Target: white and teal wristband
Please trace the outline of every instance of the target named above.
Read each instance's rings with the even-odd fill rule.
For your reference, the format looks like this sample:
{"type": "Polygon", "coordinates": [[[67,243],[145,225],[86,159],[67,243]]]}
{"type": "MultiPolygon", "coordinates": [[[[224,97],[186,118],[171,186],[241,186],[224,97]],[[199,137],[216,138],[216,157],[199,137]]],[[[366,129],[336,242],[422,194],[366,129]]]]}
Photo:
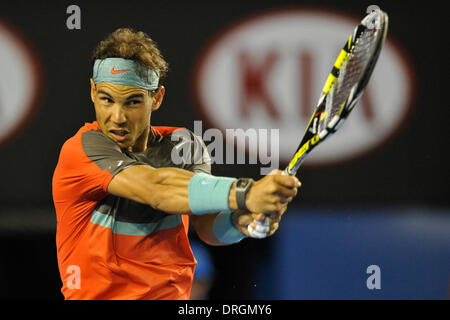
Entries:
{"type": "Polygon", "coordinates": [[[218,177],[204,173],[199,173],[190,178],[188,189],[188,199],[191,212],[195,215],[200,215],[219,212],[226,212],[231,213],[232,211],[229,206],[229,194],[232,184],[237,179],[226,177],[218,177]]]}
{"type": "Polygon", "coordinates": [[[220,212],[216,217],[213,224],[213,232],[216,238],[223,243],[230,244],[236,243],[247,237],[243,234],[233,225],[231,217],[232,213],[224,212],[220,212]]]}

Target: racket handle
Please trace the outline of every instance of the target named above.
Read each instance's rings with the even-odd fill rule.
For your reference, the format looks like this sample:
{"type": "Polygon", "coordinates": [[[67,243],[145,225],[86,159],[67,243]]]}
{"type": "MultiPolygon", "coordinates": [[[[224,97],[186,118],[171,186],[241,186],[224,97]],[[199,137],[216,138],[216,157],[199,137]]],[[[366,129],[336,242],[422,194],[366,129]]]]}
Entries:
{"type": "Polygon", "coordinates": [[[292,176],[296,174],[296,172],[289,172],[289,166],[287,166],[283,172],[282,175],[290,175],[292,176]]]}

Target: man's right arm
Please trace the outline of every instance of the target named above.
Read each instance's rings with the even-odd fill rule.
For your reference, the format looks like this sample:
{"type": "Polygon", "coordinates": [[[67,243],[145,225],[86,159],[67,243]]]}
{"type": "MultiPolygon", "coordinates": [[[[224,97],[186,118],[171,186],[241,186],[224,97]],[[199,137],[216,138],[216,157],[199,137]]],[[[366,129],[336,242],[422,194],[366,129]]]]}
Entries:
{"type": "MultiPolygon", "coordinates": [[[[153,168],[147,165],[134,165],[123,170],[114,176],[108,186],[108,192],[119,197],[124,197],[145,204],[147,204],[154,208],[168,213],[177,214],[182,214],[191,213],[191,209],[189,205],[188,190],[190,180],[195,173],[185,170],[177,168],[153,168]]],[[[297,178],[289,176],[283,176],[280,171],[273,175],[269,175],[255,182],[247,194],[246,203],[249,211],[257,213],[277,214],[281,212],[285,206],[297,193],[297,189],[300,185],[297,178]]],[[[235,181],[230,190],[228,198],[228,204],[231,210],[237,210],[237,204],[235,194],[235,181]]]]}
{"type": "Polygon", "coordinates": [[[189,182],[194,173],[189,171],[177,168],[153,168],[147,165],[135,165],[125,169],[114,176],[108,186],[108,192],[114,195],[130,199],[145,204],[162,211],[174,214],[190,213],[188,197],[188,188],[189,182]]]}

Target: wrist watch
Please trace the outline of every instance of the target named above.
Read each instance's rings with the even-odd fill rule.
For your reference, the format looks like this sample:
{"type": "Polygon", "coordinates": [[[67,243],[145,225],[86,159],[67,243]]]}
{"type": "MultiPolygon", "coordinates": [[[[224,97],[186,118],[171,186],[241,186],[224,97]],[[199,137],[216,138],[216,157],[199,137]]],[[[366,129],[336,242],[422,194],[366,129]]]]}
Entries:
{"type": "Polygon", "coordinates": [[[249,190],[253,184],[254,180],[250,178],[239,178],[236,183],[235,191],[236,193],[236,200],[238,208],[238,209],[243,210],[248,210],[247,205],[246,207],[245,201],[246,195],[249,190]]]}

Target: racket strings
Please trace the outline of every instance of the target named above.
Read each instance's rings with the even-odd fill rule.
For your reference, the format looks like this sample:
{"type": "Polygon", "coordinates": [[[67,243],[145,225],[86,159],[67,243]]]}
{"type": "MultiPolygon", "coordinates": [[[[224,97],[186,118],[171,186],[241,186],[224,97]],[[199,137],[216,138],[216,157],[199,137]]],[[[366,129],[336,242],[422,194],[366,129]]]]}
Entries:
{"type": "Polygon", "coordinates": [[[347,100],[352,90],[360,80],[372,56],[376,46],[377,31],[380,31],[374,28],[372,29],[367,29],[359,36],[349,54],[343,63],[339,73],[339,77],[330,90],[326,103],[326,115],[321,124],[319,130],[320,131],[326,128],[329,124],[341,111],[343,105],[347,100]]]}

